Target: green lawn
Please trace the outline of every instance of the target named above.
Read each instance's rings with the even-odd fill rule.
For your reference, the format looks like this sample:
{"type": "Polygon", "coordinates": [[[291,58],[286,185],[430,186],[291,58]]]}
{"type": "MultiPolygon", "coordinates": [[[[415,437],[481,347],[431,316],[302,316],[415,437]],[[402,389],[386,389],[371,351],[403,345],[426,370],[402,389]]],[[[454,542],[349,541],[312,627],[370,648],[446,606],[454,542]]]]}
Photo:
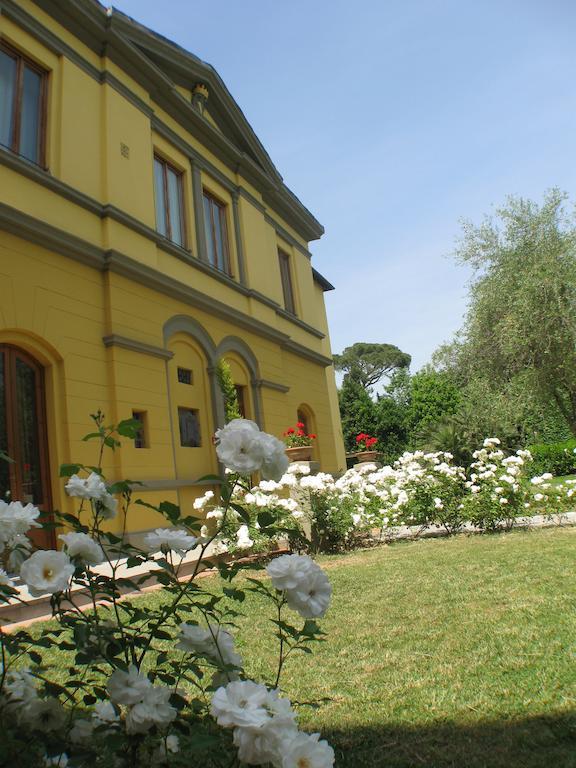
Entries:
{"type": "MultiPolygon", "coordinates": [[[[574,580],[576,528],[559,528],[536,531],[408,542],[345,555],[321,558],[334,586],[333,604],[322,625],[328,635],[327,642],[317,646],[314,656],[297,656],[288,661],[283,686],[293,699],[302,701],[329,696],[330,701],[317,710],[302,709],[301,722],[307,730],[320,730],[336,749],[337,766],[405,768],[576,768],[576,594],[574,580]]],[[[248,676],[270,680],[276,653],[265,607],[253,594],[244,605],[246,617],[239,621],[248,676]]],[[[141,599],[154,602],[162,598],[159,592],[141,599]]]]}

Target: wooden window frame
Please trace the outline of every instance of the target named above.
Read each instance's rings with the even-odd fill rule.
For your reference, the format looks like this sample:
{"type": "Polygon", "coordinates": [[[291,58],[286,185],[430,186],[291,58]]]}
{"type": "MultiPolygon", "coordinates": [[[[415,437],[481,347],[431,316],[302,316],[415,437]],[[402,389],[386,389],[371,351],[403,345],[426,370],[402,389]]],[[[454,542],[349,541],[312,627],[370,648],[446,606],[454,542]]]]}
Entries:
{"type": "MultiPolygon", "coordinates": [[[[215,248],[216,238],[216,227],[213,212],[213,207],[216,206],[220,209],[220,220],[222,223],[221,235],[223,246],[225,262],[225,269],[221,270],[216,263],[211,260],[211,255],[208,251],[208,244],[207,247],[207,255],[208,261],[214,268],[230,277],[233,276],[232,272],[230,250],[228,231],[228,204],[219,198],[206,188],[202,189],[203,198],[209,199],[210,207],[210,221],[213,247],[215,248]]],[[[213,255],[216,256],[215,249],[213,255]]]]}
{"type": "MultiPolygon", "coordinates": [[[[162,179],[165,219],[165,223],[166,235],[161,235],[177,246],[187,249],[187,225],[184,201],[184,186],[183,184],[184,172],[180,170],[162,156],[154,152],[154,162],[158,162],[162,167],[162,179]],[[172,222],[170,214],[170,204],[168,190],[168,168],[176,175],[178,182],[178,200],[180,211],[181,232],[180,233],[181,243],[177,243],[172,236],[172,222]]],[[[157,194],[156,184],[154,184],[154,193],[157,194]]],[[[157,227],[159,222],[156,222],[157,227]]]]}
{"type": "MultiPolygon", "coordinates": [[[[20,500],[24,503],[22,496],[23,483],[21,446],[18,434],[17,414],[16,361],[18,357],[32,368],[36,375],[35,400],[39,447],[39,457],[41,484],[44,496],[41,504],[35,503],[42,513],[41,519],[52,521],[52,493],[50,469],[49,463],[45,376],[44,368],[38,360],[21,348],[15,345],[2,343],[0,347],[0,354],[4,355],[5,397],[7,450],[12,460],[9,464],[9,479],[11,488],[15,490],[14,500],[20,500]]],[[[47,548],[55,546],[55,533],[52,529],[38,532],[44,537],[47,548]]]]}
{"type": "Polygon", "coordinates": [[[46,170],[47,103],[48,89],[48,71],[4,41],[0,39],[0,51],[11,57],[16,59],[15,95],[13,104],[12,145],[8,149],[21,157],[20,150],[20,135],[23,88],[23,74],[25,66],[36,72],[41,77],[40,100],[39,110],[40,114],[37,142],[38,157],[37,161],[25,159],[46,170]]]}
{"type": "Polygon", "coordinates": [[[292,278],[291,259],[291,255],[280,248],[278,248],[279,267],[280,271],[285,310],[293,316],[297,316],[296,305],[296,300],[294,288],[294,282],[292,278]]]}

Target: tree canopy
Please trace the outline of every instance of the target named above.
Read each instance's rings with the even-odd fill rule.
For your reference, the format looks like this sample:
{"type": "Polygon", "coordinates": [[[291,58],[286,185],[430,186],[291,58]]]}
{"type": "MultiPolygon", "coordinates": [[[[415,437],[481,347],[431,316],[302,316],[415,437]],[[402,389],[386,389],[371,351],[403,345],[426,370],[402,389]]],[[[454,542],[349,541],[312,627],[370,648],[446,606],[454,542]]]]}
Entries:
{"type": "Polygon", "coordinates": [[[553,189],[545,197],[542,205],[520,198],[509,198],[506,206],[498,210],[495,218],[487,219],[480,225],[465,224],[462,238],[456,254],[458,259],[474,266],[475,276],[471,284],[469,308],[456,353],[456,363],[465,382],[483,380],[496,392],[509,391],[524,410],[548,404],[553,403],[565,420],[572,433],[576,435],[576,216],[566,211],[566,195],[553,189]]]}
{"type": "Polygon", "coordinates": [[[334,355],[334,363],[336,370],[343,371],[348,374],[353,373],[356,380],[368,391],[385,376],[390,376],[395,370],[409,367],[412,357],[394,345],[385,343],[376,343],[358,342],[346,348],[341,354],[334,355]]]}

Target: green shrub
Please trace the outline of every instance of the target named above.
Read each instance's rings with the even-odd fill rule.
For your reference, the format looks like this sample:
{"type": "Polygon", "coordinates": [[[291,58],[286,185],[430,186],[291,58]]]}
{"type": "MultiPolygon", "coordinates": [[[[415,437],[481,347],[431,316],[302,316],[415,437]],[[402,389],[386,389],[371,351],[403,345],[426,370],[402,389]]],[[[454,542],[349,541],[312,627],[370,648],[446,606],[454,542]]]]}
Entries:
{"type": "Polygon", "coordinates": [[[576,449],[576,439],[572,439],[561,442],[534,445],[529,448],[533,458],[532,471],[532,475],[539,475],[548,472],[556,476],[561,476],[571,474],[576,471],[576,455],[573,450],[576,449]]]}
{"type": "Polygon", "coordinates": [[[355,527],[353,519],[353,515],[356,507],[349,498],[343,498],[339,504],[328,498],[316,493],[310,493],[310,500],[312,515],[312,552],[336,552],[348,549],[351,544],[351,537],[355,527]]]}
{"type": "Polygon", "coordinates": [[[224,401],[225,413],[225,421],[228,423],[233,420],[242,417],[239,406],[237,392],[231,372],[230,366],[226,360],[221,359],[216,366],[216,375],[220,390],[224,401]]]}

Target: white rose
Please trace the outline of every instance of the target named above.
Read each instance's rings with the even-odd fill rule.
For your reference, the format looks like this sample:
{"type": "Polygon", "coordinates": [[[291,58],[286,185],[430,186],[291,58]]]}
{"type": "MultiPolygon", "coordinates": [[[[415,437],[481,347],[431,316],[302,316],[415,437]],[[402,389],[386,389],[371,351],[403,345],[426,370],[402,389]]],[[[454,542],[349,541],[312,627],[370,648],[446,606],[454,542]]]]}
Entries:
{"type": "Polygon", "coordinates": [[[237,532],[237,538],[236,545],[238,549],[248,549],[253,546],[254,542],[249,535],[249,530],[247,525],[241,525],[237,532]]]}
{"type": "Polygon", "coordinates": [[[54,593],[66,590],[75,569],[66,553],[52,550],[41,550],[32,554],[22,565],[20,571],[20,576],[29,588],[31,594],[36,597],[48,593],[54,593]]]}
{"type": "Polygon", "coordinates": [[[172,691],[168,687],[155,686],[147,689],[141,701],[131,707],[126,716],[126,730],[128,734],[145,733],[153,726],[157,726],[161,728],[168,726],[177,716],[177,711],[169,702],[172,691]]]}
{"type": "Polygon", "coordinates": [[[26,534],[31,527],[41,528],[41,524],[37,522],[37,518],[41,515],[39,509],[30,503],[24,506],[18,501],[7,503],[0,500],[0,538],[7,542],[17,536],[26,534]]]}
{"type": "Polygon", "coordinates": [[[266,707],[271,703],[272,693],[265,686],[251,681],[234,681],[223,687],[218,688],[213,695],[211,706],[211,713],[221,727],[260,727],[265,724],[270,717],[266,707]]]}
{"type": "Polygon", "coordinates": [[[33,729],[47,732],[60,730],[64,727],[67,718],[67,714],[61,703],[56,699],[43,700],[38,698],[33,700],[24,708],[20,710],[21,719],[33,729]]]}
{"type": "Polygon", "coordinates": [[[99,513],[102,518],[108,520],[115,518],[117,514],[118,502],[110,493],[106,492],[98,501],[99,505],[99,513]]]}
{"type": "Polygon", "coordinates": [[[60,534],[58,538],[64,542],[68,556],[72,558],[77,558],[87,565],[96,565],[104,561],[105,556],[101,546],[87,534],[79,532],[74,532],[66,534],[60,534]]]}
{"type": "Polygon", "coordinates": [[[10,704],[16,706],[27,706],[37,698],[36,679],[27,668],[20,670],[14,670],[7,673],[3,692],[10,704]]]}
{"type": "Polygon", "coordinates": [[[119,716],[111,702],[107,701],[102,701],[95,704],[92,716],[96,726],[104,724],[112,724],[119,721],[119,716]]]}
{"type": "Polygon", "coordinates": [[[165,553],[172,551],[182,555],[196,546],[198,539],[192,536],[188,535],[186,531],[181,529],[157,529],[153,532],[148,533],[144,539],[145,546],[149,552],[161,551],[165,553]]]}
{"type": "Polygon", "coordinates": [[[286,599],[289,607],[296,611],[304,618],[322,618],[329,606],[332,591],[332,587],[326,575],[318,565],[312,562],[312,566],[308,571],[306,580],[297,585],[294,589],[286,590],[286,599]]]}
{"type": "Polygon", "coordinates": [[[208,489],[202,497],[196,498],[193,503],[193,508],[197,510],[201,509],[205,506],[208,501],[214,497],[214,492],[208,489]]]}
{"type": "Polygon", "coordinates": [[[235,727],[233,738],[234,745],[238,747],[238,757],[241,762],[254,765],[259,765],[271,763],[275,766],[280,765],[283,740],[291,741],[298,732],[295,722],[295,714],[292,709],[289,700],[280,698],[270,701],[269,718],[261,727],[235,727]]]}
{"type": "Polygon", "coordinates": [[[273,586],[279,590],[289,590],[294,588],[306,579],[308,573],[314,563],[310,557],[306,555],[301,555],[294,554],[290,555],[283,555],[274,559],[266,568],[266,570],[271,579],[273,586]]]}
{"type": "Polygon", "coordinates": [[[146,692],[152,685],[148,678],[140,673],[134,665],[130,665],[128,672],[118,669],[113,672],[108,681],[107,688],[108,692],[113,703],[124,705],[132,705],[141,702],[146,692]]]}
{"type": "Polygon", "coordinates": [[[240,474],[250,474],[259,470],[263,464],[265,447],[261,438],[261,433],[256,423],[246,419],[235,419],[227,424],[224,428],[217,430],[215,435],[217,442],[216,452],[220,461],[229,469],[240,474]]]}
{"type": "Polygon", "coordinates": [[[262,432],[260,438],[262,444],[264,449],[264,457],[260,471],[264,480],[269,480],[278,481],[288,469],[289,461],[285,451],[286,445],[273,435],[262,432]]]}
{"type": "MultiPolygon", "coordinates": [[[[234,729],[233,742],[238,749],[238,758],[243,764],[252,765],[278,765],[282,737],[286,737],[286,735],[271,718],[263,725],[257,728],[238,727],[234,729]]],[[[291,726],[293,730],[297,730],[295,726],[291,726]]]]}
{"type": "Polygon", "coordinates": [[[99,474],[93,472],[86,478],[81,478],[75,474],[71,476],[65,486],[65,489],[69,496],[92,500],[101,500],[107,493],[107,487],[99,474]]]}
{"type": "Polygon", "coordinates": [[[283,741],[281,747],[282,752],[280,768],[313,768],[331,768],[334,764],[334,749],[324,740],[320,740],[320,734],[310,734],[298,732],[293,736],[283,741]]]}

